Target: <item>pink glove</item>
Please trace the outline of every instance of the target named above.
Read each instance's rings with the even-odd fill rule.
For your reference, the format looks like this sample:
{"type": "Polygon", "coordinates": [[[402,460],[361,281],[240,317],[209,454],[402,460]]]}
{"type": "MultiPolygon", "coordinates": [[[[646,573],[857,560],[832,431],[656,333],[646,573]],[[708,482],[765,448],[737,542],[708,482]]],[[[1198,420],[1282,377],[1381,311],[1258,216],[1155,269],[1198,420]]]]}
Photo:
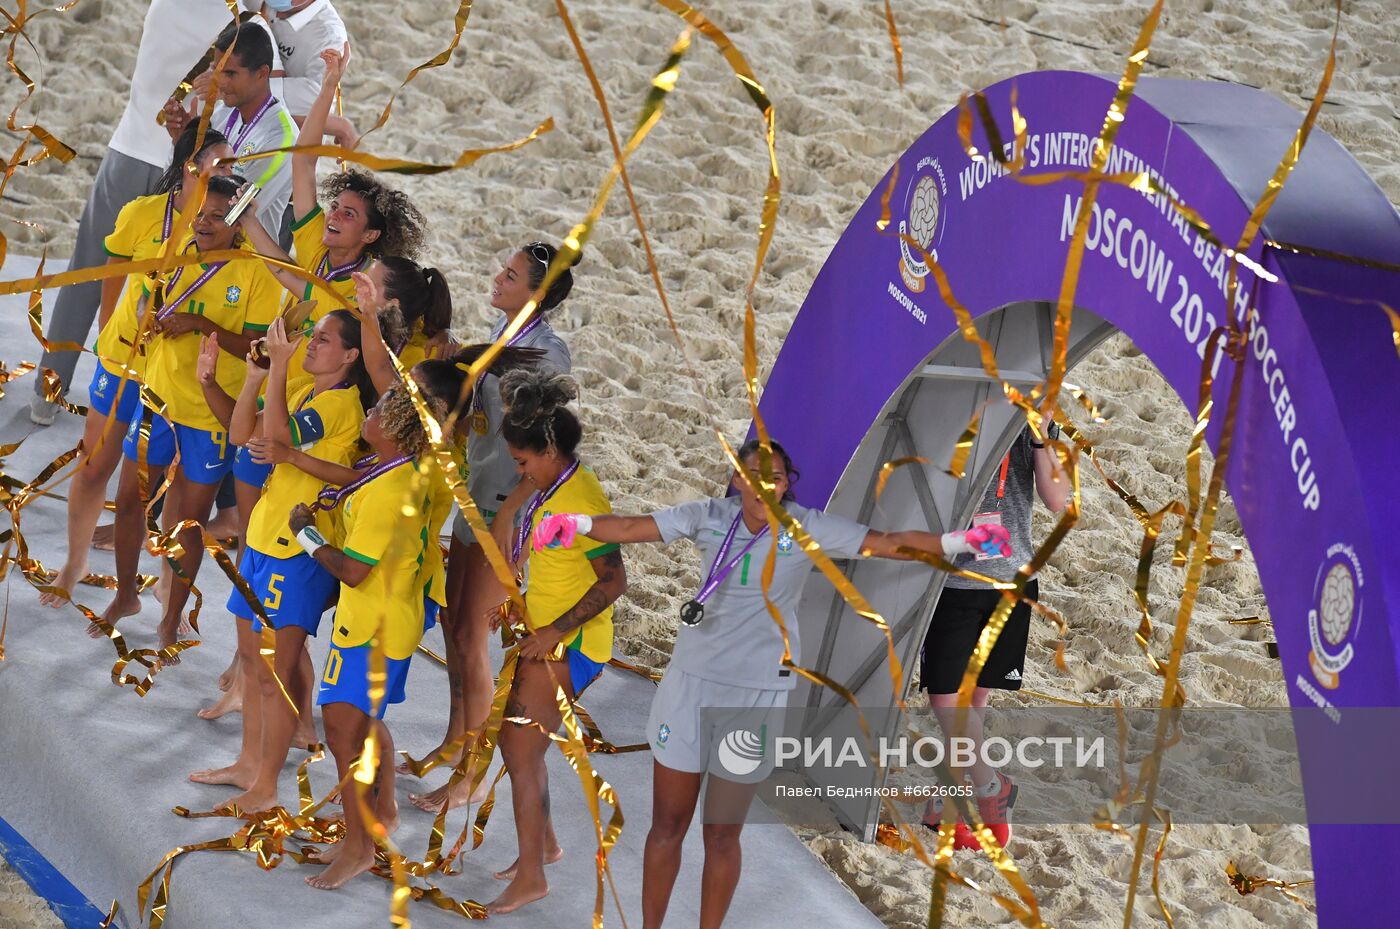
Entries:
{"type": "Polygon", "coordinates": [[[989,524],[975,526],[965,532],[964,539],[967,544],[983,554],[993,557],[1009,557],[1012,552],[1009,536],[1009,532],[1003,525],[989,524]]]}
{"type": "Polygon", "coordinates": [[[946,533],[941,537],[945,557],[967,554],[982,554],[992,557],[1009,557],[1012,552],[1008,531],[1004,526],[995,524],[977,525],[965,531],[946,533]]]}
{"type": "Polygon", "coordinates": [[[592,527],[592,519],[584,514],[551,514],[541,519],[533,534],[533,546],[535,551],[541,551],[546,548],[571,548],[577,535],[587,533],[592,527]]]}

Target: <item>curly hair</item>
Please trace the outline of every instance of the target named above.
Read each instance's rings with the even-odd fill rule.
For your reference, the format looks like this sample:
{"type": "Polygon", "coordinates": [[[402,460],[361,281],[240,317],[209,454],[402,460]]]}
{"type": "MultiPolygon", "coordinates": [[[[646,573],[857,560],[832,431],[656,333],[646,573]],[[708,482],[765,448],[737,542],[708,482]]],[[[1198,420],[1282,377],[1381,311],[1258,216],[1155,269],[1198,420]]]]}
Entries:
{"type": "MultiPolygon", "coordinates": [[[[401,383],[396,383],[379,400],[380,429],[404,453],[416,457],[425,453],[430,448],[428,434],[417,412],[407,388],[401,383]]],[[[426,399],[430,412],[438,421],[446,419],[446,405],[440,400],[429,395],[426,399]]]]}
{"type": "Polygon", "coordinates": [[[549,368],[517,368],[506,373],[501,379],[500,389],[505,408],[501,434],[510,446],[542,453],[552,446],[565,455],[572,455],[582,439],[582,426],[567,404],[578,397],[577,383],[572,377],[549,368]]]}
{"type": "Polygon", "coordinates": [[[369,228],[380,231],[380,237],[366,250],[373,254],[414,258],[422,248],[426,237],[426,218],[402,191],[388,187],[366,172],[350,169],[329,176],[322,182],[322,196],[329,201],[347,191],[354,192],[364,200],[369,228]]]}

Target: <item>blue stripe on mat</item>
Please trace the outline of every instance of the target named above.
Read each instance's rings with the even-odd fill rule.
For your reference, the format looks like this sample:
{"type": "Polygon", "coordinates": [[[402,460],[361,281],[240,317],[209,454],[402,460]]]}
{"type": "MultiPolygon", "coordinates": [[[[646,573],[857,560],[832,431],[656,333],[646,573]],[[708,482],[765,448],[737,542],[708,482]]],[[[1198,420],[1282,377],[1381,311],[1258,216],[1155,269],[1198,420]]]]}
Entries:
{"type": "Polygon", "coordinates": [[[105,914],[95,906],[60,872],[2,818],[0,818],[0,855],[50,907],[67,929],[94,929],[105,919],[105,914]]]}

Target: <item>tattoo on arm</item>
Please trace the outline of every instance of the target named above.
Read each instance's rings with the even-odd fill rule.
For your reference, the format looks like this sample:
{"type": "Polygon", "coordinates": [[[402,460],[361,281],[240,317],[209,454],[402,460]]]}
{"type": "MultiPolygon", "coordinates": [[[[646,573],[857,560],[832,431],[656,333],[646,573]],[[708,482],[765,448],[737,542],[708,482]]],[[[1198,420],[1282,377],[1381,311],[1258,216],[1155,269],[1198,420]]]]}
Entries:
{"type": "Polygon", "coordinates": [[[579,628],[613,603],[620,591],[615,594],[612,589],[619,581],[626,582],[621,552],[615,550],[597,558],[594,565],[599,578],[585,593],[575,606],[558,618],[551,626],[566,634],[579,628]]]}

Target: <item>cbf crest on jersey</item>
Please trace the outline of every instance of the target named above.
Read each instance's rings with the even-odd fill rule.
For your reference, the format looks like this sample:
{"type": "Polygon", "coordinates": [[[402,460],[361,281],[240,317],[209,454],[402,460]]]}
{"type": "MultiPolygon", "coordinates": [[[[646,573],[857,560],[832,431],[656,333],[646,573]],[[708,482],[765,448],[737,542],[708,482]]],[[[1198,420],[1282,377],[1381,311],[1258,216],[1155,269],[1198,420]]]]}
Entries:
{"type": "Polygon", "coordinates": [[[232,304],[237,303],[241,296],[241,288],[237,286],[229,286],[226,290],[226,302],[232,304]]]}

